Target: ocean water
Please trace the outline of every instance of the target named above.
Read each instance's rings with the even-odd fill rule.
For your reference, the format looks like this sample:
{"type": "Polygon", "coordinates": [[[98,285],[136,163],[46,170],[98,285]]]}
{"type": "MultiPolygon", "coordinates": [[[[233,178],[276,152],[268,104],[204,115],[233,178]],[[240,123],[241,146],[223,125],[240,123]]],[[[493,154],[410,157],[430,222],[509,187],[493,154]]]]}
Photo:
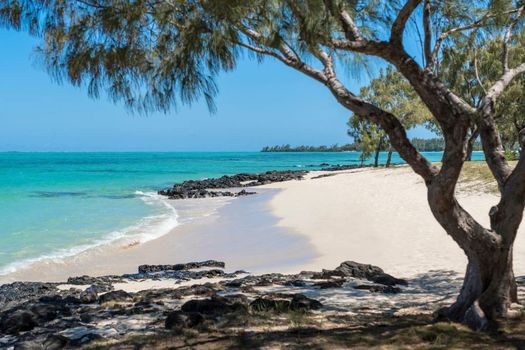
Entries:
{"type": "MultiPolygon", "coordinates": [[[[0,275],[4,275],[32,262],[44,259],[57,259],[71,256],[93,247],[121,239],[131,242],[144,242],[163,235],[178,225],[177,212],[170,202],[155,192],[182,180],[200,179],[244,172],[260,172],[270,170],[301,169],[310,170],[320,169],[320,163],[337,164],[359,164],[359,154],[355,152],[339,153],[230,153],[0,153],[0,275]]],[[[443,155],[439,152],[424,153],[432,161],[439,161],[443,155]]],[[[394,154],[393,163],[403,163],[398,155],[394,154]]],[[[483,154],[476,153],[474,158],[481,159],[483,154]]],[[[381,154],[381,161],[386,161],[386,154],[381,154]]]]}

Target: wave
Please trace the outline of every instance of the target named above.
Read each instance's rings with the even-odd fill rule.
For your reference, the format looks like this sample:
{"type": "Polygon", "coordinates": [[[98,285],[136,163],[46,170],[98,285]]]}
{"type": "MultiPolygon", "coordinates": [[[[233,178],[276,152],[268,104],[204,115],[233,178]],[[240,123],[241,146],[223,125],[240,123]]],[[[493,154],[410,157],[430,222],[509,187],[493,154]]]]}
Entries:
{"type": "Polygon", "coordinates": [[[102,237],[90,243],[78,245],[73,247],[60,249],[48,254],[44,254],[34,258],[25,259],[13,262],[0,269],[0,276],[10,274],[34,264],[47,261],[61,261],[91,250],[115,243],[126,245],[133,244],[139,244],[159,238],[170,232],[174,228],[179,225],[177,210],[163,197],[154,192],[148,192],[136,191],[134,196],[139,198],[146,204],[152,206],[160,206],[164,209],[163,213],[142,218],[137,224],[107,233],[102,237]]]}

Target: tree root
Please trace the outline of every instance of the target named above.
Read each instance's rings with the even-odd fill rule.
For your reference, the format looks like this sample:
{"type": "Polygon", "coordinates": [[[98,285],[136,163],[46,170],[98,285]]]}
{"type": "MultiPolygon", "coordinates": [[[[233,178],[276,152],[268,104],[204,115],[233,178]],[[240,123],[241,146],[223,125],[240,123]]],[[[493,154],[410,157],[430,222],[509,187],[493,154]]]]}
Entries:
{"type": "Polygon", "coordinates": [[[472,305],[468,308],[463,317],[462,322],[471,328],[477,331],[487,330],[489,323],[484,311],[481,308],[477,299],[472,305]]]}

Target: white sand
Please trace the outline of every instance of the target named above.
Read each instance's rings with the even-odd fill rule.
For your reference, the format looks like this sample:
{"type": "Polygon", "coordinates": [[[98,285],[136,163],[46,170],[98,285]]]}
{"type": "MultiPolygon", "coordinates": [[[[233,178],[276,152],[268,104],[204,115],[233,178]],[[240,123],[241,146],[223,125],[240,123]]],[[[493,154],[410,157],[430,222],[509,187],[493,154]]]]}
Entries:
{"type": "MultiPolygon", "coordinates": [[[[270,187],[283,189],[272,199],[271,204],[274,214],[281,218],[278,224],[307,237],[316,250],[317,258],[301,267],[308,270],[317,270],[321,268],[335,268],[341,261],[350,260],[378,265],[394,275],[408,277],[431,270],[451,270],[463,273],[467,262],[466,257],[456,244],[439,225],[432,215],[426,200],[426,187],[419,177],[406,167],[392,169],[372,169],[343,172],[333,176],[323,178],[274,184],[270,187]]],[[[488,211],[498,201],[498,197],[491,194],[459,194],[459,202],[483,225],[489,225],[488,211]]],[[[515,252],[515,271],[517,275],[525,275],[525,236],[523,227],[516,241],[515,252]]],[[[312,173],[309,178],[320,174],[312,173]]]]}

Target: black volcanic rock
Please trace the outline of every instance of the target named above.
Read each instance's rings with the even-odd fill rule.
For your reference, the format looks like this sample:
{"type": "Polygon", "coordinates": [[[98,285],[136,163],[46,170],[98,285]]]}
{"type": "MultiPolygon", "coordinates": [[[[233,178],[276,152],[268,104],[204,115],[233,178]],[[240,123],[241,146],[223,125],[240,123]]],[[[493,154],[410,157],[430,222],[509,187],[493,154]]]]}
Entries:
{"type": "Polygon", "coordinates": [[[199,325],[205,321],[205,319],[202,314],[193,312],[173,311],[167,315],[165,322],[165,328],[172,330],[177,330],[185,328],[192,328],[199,325]]]}
{"type": "Polygon", "coordinates": [[[269,172],[258,174],[239,174],[231,176],[225,176],[215,179],[193,180],[185,181],[179,184],[176,184],[171,188],[159,191],[159,194],[167,196],[171,199],[202,198],[225,196],[244,196],[256,193],[243,190],[238,192],[224,191],[217,191],[221,189],[228,189],[237,188],[258,186],[276,182],[280,182],[292,180],[301,180],[308,171],[269,171],[269,172]]]}
{"type": "Polygon", "coordinates": [[[239,311],[247,311],[247,297],[240,295],[239,296],[217,297],[215,296],[209,299],[200,299],[190,300],[181,306],[181,311],[189,313],[198,313],[208,315],[219,315],[239,311]]]}
{"type": "Polygon", "coordinates": [[[373,293],[396,294],[401,292],[401,288],[395,287],[388,285],[359,285],[354,287],[356,289],[363,290],[367,290],[373,293]]]}
{"type": "Polygon", "coordinates": [[[206,260],[208,261],[196,262],[185,263],[170,265],[142,265],[138,267],[138,273],[151,273],[165,271],[178,271],[195,269],[207,267],[225,268],[225,263],[220,261],[210,260],[206,260]]]}
{"type": "Polygon", "coordinates": [[[56,283],[23,282],[15,282],[15,283],[0,285],[0,311],[7,306],[12,302],[18,302],[21,300],[25,300],[35,298],[35,299],[44,296],[54,294],[57,292],[56,283]]]}
{"type": "Polygon", "coordinates": [[[27,310],[19,309],[5,315],[0,320],[0,332],[7,334],[17,334],[20,332],[27,331],[31,330],[38,325],[37,316],[33,313],[27,310]]]}
{"type": "Polygon", "coordinates": [[[109,302],[118,302],[131,301],[133,297],[132,296],[132,295],[122,290],[118,290],[116,291],[112,291],[101,295],[98,299],[100,304],[106,303],[109,302]]]}

